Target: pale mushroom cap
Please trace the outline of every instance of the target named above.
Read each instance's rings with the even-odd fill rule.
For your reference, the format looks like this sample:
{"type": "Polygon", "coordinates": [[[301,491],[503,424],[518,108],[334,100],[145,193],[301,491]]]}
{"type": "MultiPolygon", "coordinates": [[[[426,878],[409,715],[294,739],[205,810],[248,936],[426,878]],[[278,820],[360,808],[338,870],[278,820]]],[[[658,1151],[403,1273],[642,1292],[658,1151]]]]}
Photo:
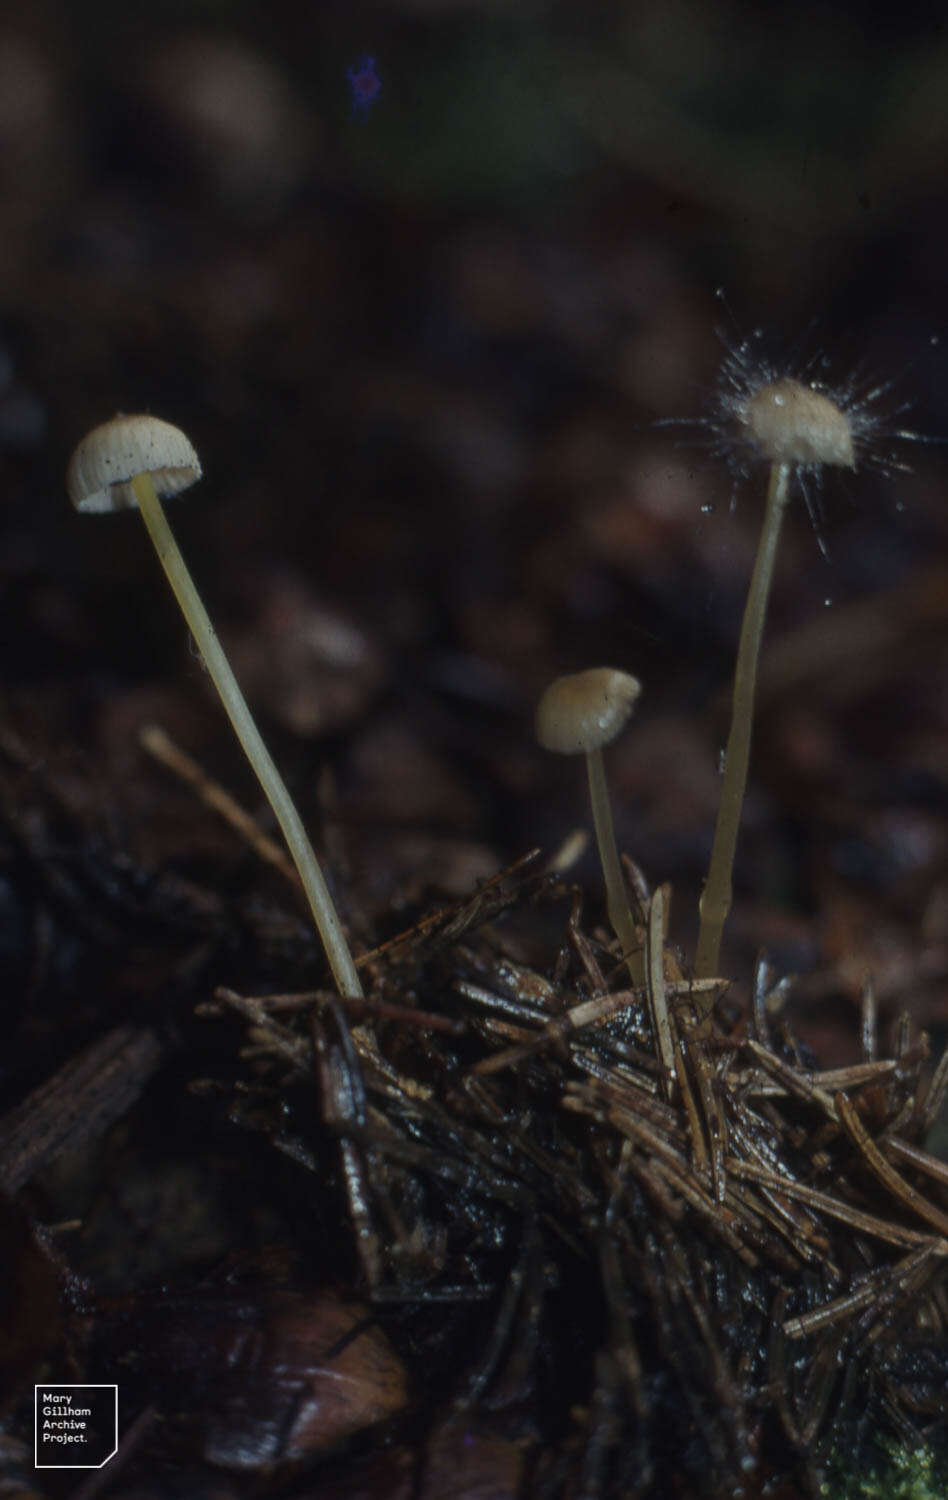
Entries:
{"type": "Polygon", "coordinates": [[[837,404],[824,394],[790,377],[784,377],[759,389],[745,403],[740,413],[740,419],[752,441],[763,457],[773,463],[808,466],[824,464],[849,468],[855,467],[851,421],[837,404]]]}
{"type": "Polygon", "coordinates": [[[539,743],[546,749],[567,754],[583,753],[605,746],[617,736],[627,721],[642,688],[636,677],[614,668],[597,668],[558,678],[547,687],[540,699],[536,713],[536,732],[539,743]]]}
{"type": "Polygon", "coordinates": [[[194,447],[182,431],[166,421],[147,415],[120,415],[90,431],[76,448],[69,463],[66,482],[68,495],[75,508],[82,512],[104,512],[138,506],[129,481],[141,474],[149,473],[160,497],[171,496],[189,487],[202,477],[202,468],[194,447]]]}

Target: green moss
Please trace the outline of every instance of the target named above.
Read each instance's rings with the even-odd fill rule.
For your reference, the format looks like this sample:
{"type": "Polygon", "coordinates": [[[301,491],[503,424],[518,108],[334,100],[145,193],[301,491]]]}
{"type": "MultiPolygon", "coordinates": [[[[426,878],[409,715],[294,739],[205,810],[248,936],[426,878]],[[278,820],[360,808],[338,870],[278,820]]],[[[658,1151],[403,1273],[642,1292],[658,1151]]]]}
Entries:
{"type": "Polygon", "coordinates": [[[856,1476],[846,1472],[844,1456],[838,1454],[831,1460],[828,1477],[821,1486],[821,1494],[828,1500],[943,1500],[948,1490],[948,1460],[944,1455],[938,1456],[925,1444],[915,1448],[903,1447],[894,1440],[883,1444],[887,1458],[869,1473],[856,1476]]]}

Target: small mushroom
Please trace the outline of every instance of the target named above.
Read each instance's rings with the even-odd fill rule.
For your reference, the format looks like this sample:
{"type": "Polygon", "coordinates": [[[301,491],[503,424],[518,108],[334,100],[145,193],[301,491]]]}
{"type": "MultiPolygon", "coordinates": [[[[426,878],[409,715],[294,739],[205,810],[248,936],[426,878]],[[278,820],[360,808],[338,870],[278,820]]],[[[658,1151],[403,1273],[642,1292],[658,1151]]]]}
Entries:
{"type": "Polygon", "coordinates": [[[541,747],[564,754],[585,753],[594,825],[605,882],[608,916],[625,954],[634,983],[644,983],[644,969],[641,957],[641,939],[630,909],[617,848],[601,748],[613,741],[624,727],[642,690],[636,677],[614,668],[595,668],[555,679],[542,694],[536,712],[536,734],[541,747]]]}
{"type": "Polygon", "coordinates": [[[340,994],[361,997],[362,988],[326,883],[293,801],[259,733],[168,524],[159,498],[180,493],[202,477],[199,458],[185,434],[169,423],[148,415],[120,415],[90,431],[75,449],[67,473],[67,492],[77,511],[93,513],[138,508],[184,616],[235,731],[282,830],[305,891],[340,994]]]}

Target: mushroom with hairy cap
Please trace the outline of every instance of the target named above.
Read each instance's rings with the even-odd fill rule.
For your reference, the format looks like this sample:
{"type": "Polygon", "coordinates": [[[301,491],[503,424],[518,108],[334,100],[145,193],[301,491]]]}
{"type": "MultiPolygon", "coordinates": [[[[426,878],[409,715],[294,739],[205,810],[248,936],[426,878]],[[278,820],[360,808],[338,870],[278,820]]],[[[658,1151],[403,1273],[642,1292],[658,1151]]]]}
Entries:
{"type": "Polygon", "coordinates": [[[699,906],[700,923],[695,962],[695,978],[706,979],[718,975],[723,928],[732,902],[732,872],[748,770],[758,659],[780,534],[794,470],[823,466],[855,468],[852,421],[843,409],[822,391],[785,376],[758,387],[735,412],[748,443],[771,466],[764,521],[743,618],[735,670],[731,725],[724,760],[724,775],[710,863],[699,906]]]}
{"type": "Polygon", "coordinates": [[[339,992],[344,996],[361,997],[362,988],[326,883],[293,801],[259,733],[171,531],[159,498],[179,493],[201,479],[202,467],[191,442],[179,428],[149,415],[120,415],[90,431],[75,449],[67,472],[67,490],[74,507],[81,512],[99,513],[129,508],[138,508],[176,598],[235,731],[282,830],[305,891],[339,992]]]}

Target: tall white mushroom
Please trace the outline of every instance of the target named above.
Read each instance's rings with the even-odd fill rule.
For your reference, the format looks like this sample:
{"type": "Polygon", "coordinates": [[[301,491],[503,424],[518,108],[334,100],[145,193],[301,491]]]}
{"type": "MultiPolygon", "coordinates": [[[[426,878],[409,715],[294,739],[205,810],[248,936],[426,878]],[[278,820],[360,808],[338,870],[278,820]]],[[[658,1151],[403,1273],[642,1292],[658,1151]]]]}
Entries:
{"type": "Polygon", "coordinates": [[[717,977],[723,927],[732,902],[732,872],[748,770],[758,659],[777,549],[793,471],[826,465],[855,468],[852,420],[829,396],[790,377],[783,377],[755,390],[735,413],[748,443],[771,465],[764,521],[743,618],[734,679],[731,726],[725,754],[723,783],[710,864],[699,905],[700,921],[694,973],[698,979],[717,977]]]}
{"type": "Polygon", "coordinates": [[[538,702],[535,721],[538,742],[546,749],[565,754],[585,753],[594,825],[605,882],[609,919],[630,965],[633,981],[639,984],[645,980],[640,951],[640,937],[630,909],[616,843],[602,753],[602,748],[616,738],[626,723],[642,690],[636,677],[614,668],[598,668],[560,677],[548,686],[538,702]]]}
{"type": "Polygon", "coordinates": [[[362,987],[323,875],[292,799],[258,731],[166,519],[159,497],[174,495],[193,485],[203,475],[199,458],[185,434],[171,424],[148,415],[120,415],[92,430],[75,449],[67,472],[67,490],[72,503],[79,512],[98,513],[133,508],[139,510],[186,621],[236,733],[278,821],[307,896],[340,995],[361,997],[362,987]]]}

